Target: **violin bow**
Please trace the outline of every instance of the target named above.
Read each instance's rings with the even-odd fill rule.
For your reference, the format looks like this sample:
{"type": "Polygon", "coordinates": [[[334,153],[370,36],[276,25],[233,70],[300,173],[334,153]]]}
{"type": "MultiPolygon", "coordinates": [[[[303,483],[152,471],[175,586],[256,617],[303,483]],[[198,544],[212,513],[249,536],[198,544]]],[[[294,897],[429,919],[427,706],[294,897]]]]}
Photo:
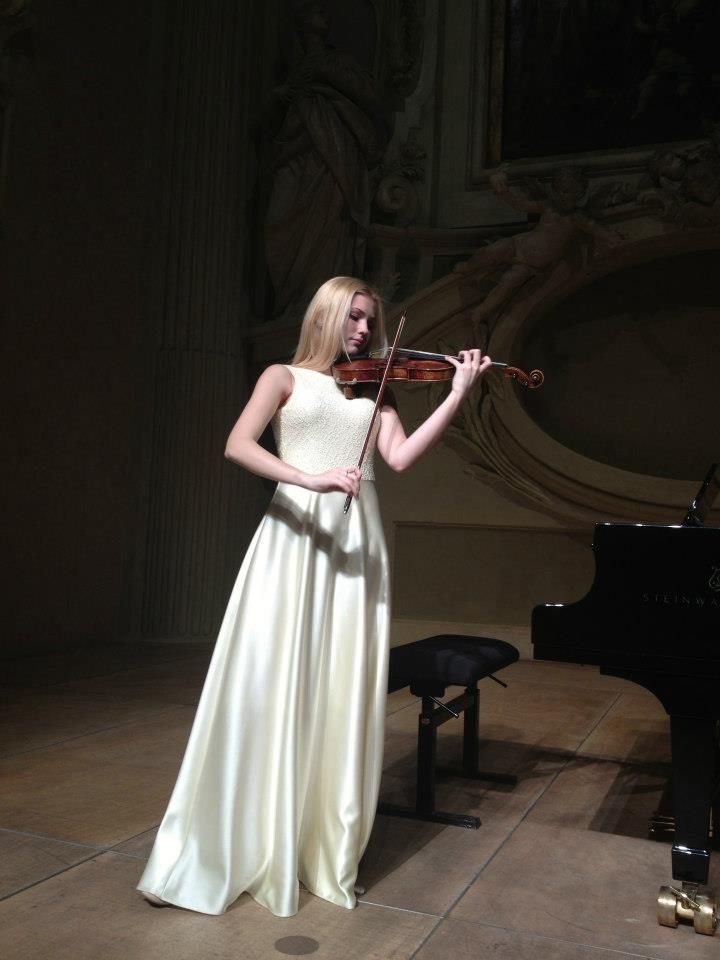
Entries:
{"type": "MultiPolygon", "coordinates": [[[[395,337],[387,359],[385,370],[379,388],[369,425],[357,465],[359,470],[362,466],[372,432],[375,421],[381,405],[389,372],[398,346],[400,337],[406,318],[404,311],[399,322],[395,337]]],[[[345,501],[343,513],[347,514],[353,499],[351,494],[348,494],[345,501]]]]}

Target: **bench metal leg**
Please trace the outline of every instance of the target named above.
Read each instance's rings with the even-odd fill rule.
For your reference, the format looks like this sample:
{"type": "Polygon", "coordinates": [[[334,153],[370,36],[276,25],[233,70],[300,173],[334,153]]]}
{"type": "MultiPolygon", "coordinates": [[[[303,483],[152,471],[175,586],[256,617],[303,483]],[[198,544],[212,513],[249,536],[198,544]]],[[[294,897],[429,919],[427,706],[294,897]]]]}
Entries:
{"type": "Polygon", "coordinates": [[[418,813],[425,815],[434,814],[435,798],[437,743],[434,701],[429,697],[424,697],[422,701],[422,710],[418,719],[417,766],[416,785],[416,808],[418,813]]]}
{"type": "Polygon", "coordinates": [[[478,817],[435,810],[435,797],[437,769],[437,728],[453,716],[464,710],[463,749],[462,771],[439,771],[450,775],[514,785],[518,779],[513,776],[480,772],[478,768],[479,742],[479,693],[477,685],[465,688],[465,692],[448,703],[435,707],[437,701],[431,696],[422,696],[422,707],[418,720],[418,736],[415,808],[383,803],[378,804],[378,812],[391,815],[475,829],[479,828],[481,821],[478,817]]]}
{"type": "Polygon", "coordinates": [[[500,774],[480,770],[479,759],[480,737],[479,733],[480,711],[480,694],[477,686],[466,688],[464,696],[469,703],[464,710],[462,773],[444,767],[439,770],[444,776],[461,776],[467,779],[475,779],[514,786],[517,784],[517,777],[513,775],[500,774]]]}

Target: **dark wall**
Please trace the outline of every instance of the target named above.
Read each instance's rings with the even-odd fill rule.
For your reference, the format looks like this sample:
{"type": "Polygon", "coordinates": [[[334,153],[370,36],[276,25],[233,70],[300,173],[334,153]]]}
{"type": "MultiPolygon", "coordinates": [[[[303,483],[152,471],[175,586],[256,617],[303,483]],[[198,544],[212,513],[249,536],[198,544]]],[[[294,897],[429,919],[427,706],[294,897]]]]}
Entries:
{"type": "Polygon", "coordinates": [[[128,636],[212,638],[228,591],[266,493],[223,460],[224,441],[247,392],[242,333],[250,318],[243,283],[255,171],[253,140],[263,96],[265,44],[273,45],[277,19],[274,2],[219,0],[207,6],[194,0],[157,0],[110,5],[77,0],[35,0],[24,28],[5,50],[2,73],[12,104],[0,249],[7,282],[3,291],[2,364],[8,436],[2,494],[7,510],[0,657],[128,636]]]}
{"type": "Polygon", "coordinates": [[[10,119],[1,242],[5,276],[2,365],[6,394],[4,412],[10,425],[4,499],[7,508],[2,646],[10,651],[110,635],[117,632],[119,594],[134,511],[137,431],[144,382],[142,295],[145,257],[146,199],[143,195],[149,25],[148,4],[137,2],[113,6],[37,0],[27,38],[12,54],[10,119]]]}

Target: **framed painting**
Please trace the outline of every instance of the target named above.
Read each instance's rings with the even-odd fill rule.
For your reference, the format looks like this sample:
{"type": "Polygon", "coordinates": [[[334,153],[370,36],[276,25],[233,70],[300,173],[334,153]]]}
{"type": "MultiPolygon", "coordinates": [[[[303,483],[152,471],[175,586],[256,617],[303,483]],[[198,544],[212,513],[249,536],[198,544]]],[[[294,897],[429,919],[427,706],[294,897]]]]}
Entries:
{"type": "Polygon", "coordinates": [[[715,0],[492,0],[490,54],[490,101],[488,105],[487,166],[496,166],[499,162],[605,150],[616,151],[655,143],[697,139],[707,135],[707,123],[720,121],[720,73],[717,69],[717,38],[720,34],[720,4],[715,0]]]}

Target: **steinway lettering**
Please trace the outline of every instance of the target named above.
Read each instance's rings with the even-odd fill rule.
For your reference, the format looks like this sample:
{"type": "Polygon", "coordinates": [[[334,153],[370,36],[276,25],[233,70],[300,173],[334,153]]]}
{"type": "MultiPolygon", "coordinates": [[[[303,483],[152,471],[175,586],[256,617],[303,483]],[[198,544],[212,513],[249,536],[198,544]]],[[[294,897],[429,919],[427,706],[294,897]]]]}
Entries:
{"type": "Polygon", "coordinates": [[[678,606],[681,607],[694,607],[699,608],[716,607],[720,608],[720,598],[713,596],[675,594],[673,593],[642,593],[642,602],[646,604],[678,606]]]}

